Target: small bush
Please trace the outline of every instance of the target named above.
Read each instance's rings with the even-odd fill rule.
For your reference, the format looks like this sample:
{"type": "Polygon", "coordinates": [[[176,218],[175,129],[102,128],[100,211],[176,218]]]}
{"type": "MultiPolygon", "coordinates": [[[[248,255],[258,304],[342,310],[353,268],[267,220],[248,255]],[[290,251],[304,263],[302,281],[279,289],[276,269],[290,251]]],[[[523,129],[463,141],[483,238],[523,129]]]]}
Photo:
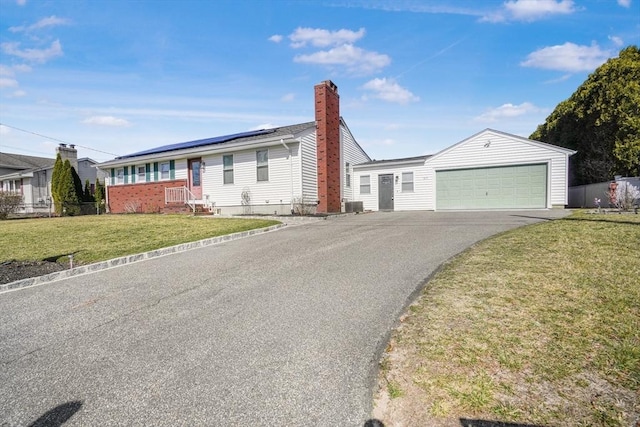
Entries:
{"type": "Polygon", "coordinates": [[[640,203],[640,190],[628,182],[624,181],[619,181],[617,186],[615,190],[615,205],[619,210],[623,211],[627,211],[631,210],[634,206],[640,203]]]}
{"type": "Polygon", "coordinates": [[[23,196],[20,194],[12,192],[0,191],[0,220],[8,219],[8,214],[15,213],[18,209],[23,203],[23,196]]]}

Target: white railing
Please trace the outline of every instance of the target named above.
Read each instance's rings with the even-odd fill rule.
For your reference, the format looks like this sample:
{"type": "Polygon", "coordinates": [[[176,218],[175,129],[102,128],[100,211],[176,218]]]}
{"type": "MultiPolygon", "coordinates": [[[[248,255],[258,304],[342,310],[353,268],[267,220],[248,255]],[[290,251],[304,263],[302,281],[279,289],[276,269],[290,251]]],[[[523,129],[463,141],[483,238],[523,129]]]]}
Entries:
{"type": "Polygon", "coordinates": [[[190,192],[188,188],[183,186],[184,187],[177,187],[165,188],[165,204],[172,203],[182,203],[188,205],[193,211],[195,214],[196,208],[196,199],[194,194],[190,192]]]}

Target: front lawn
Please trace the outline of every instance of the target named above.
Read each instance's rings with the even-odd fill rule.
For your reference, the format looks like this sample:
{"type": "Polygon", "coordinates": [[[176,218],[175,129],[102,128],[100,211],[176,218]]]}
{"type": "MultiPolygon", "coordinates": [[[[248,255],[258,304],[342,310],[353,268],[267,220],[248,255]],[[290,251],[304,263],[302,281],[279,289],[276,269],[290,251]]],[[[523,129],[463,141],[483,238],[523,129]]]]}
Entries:
{"type": "Polygon", "coordinates": [[[452,261],[427,285],[393,336],[381,365],[380,386],[374,413],[389,427],[398,425],[465,426],[465,420],[480,420],[555,426],[631,426],[640,418],[640,215],[597,215],[577,213],[564,219],[540,223],[508,232],[481,242],[452,261]]]}
{"type": "Polygon", "coordinates": [[[139,215],[110,215],[67,217],[0,221],[0,263],[8,260],[29,261],[53,261],[68,262],[68,254],[74,254],[74,262],[84,264],[147,251],[179,244],[278,224],[278,221],[255,219],[216,218],[181,215],[139,215]]]}

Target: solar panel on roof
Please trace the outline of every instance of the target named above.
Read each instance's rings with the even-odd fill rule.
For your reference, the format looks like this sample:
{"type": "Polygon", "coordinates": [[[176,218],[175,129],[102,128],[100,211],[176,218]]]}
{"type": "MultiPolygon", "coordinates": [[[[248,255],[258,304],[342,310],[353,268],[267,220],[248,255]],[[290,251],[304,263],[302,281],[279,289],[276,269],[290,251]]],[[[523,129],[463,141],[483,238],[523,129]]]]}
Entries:
{"type": "Polygon", "coordinates": [[[222,143],[241,138],[263,135],[275,132],[276,129],[262,129],[260,130],[250,131],[228,135],[221,136],[192,141],[166,145],[118,157],[115,159],[123,159],[142,156],[144,155],[155,154],[178,150],[222,143]]]}

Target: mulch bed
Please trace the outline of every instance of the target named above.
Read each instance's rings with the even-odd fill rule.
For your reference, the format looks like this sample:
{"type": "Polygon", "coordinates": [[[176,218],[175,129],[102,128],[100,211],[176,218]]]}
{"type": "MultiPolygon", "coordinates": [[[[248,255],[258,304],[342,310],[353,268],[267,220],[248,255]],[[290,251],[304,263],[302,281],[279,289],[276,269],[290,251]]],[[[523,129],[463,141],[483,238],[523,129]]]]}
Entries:
{"type": "Polygon", "coordinates": [[[0,263],[0,284],[4,284],[19,280],[43,275],[63,270],[68,268],[68,266],[55,262],[41,261],[8,261],[0,263]]]}

